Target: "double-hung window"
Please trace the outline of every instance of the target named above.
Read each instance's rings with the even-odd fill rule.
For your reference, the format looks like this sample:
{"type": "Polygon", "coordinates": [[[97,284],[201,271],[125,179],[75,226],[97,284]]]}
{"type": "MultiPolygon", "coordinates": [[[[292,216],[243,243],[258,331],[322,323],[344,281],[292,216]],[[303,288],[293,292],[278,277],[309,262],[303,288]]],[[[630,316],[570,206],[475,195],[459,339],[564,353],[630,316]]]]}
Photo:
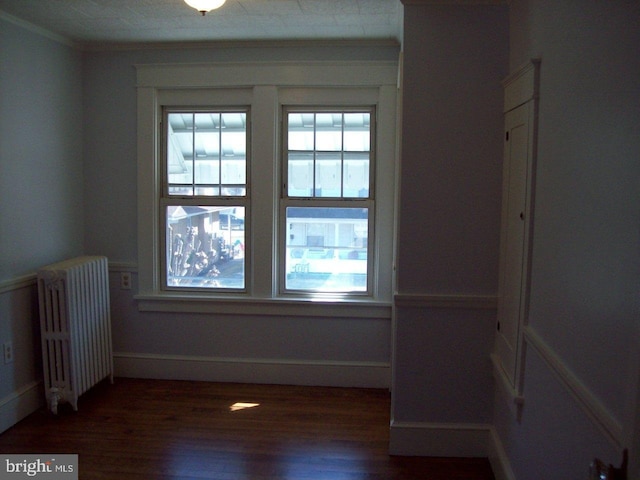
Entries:
{"type": "Polygon", "coordinates": [[[195,288],[220,289],[242,291],[245,287],[246,265],[244,259],[245,239],[245,221],[248,217],[247,159],[248,155],[247,110],[195,109],[183,109],[165,108],[163,125],[164,129],[163,182],[160,206],[165,232],[162,241],[164,247],[163,282],[166,289],[195,288]]]}
{"type": "Polygon", "coordinates": [[[374,218],[373,154],[373,135],[375,131],[375,111],[373,107],[357,108],[304,108],[286,107],[283,113],[284,173],[281,215],[284,228],[282,235],[283,291],[291,292],[369,293],[371,289],[372,247],[374,218]]]}
{"type": "MultiPolygon", "coordinates": [[[[328,315],[328,305],[349,303],[365,316],[382,303],[385,309],[392,297],[395,170],[397,61],[351,63],[337,62],[158,65],[138,65],[138,225],[139,301],[140,309],[169,311],[280,312],[283,307],[297,314],[307,314],[309,302],[318,299],[312,314],[328,315]]],[[[344,311],[334,310],[333,315],[345,315],[344,311]]]]}

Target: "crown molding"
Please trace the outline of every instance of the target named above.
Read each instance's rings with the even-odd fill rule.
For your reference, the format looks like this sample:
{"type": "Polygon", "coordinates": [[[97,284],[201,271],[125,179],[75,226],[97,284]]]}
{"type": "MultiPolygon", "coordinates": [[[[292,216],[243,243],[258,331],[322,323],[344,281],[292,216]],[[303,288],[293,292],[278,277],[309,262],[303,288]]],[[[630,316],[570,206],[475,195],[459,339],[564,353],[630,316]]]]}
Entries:
{"type": "Polygon", "coordinates": [[[403,5],[452,5],[456,6],[473,5],[508,5],[510,2],[510,0],[401,0],[403,5]]]}
{"type": "Polygon", "coordinates": [[[0,19],[2,19],[17,26],[66,46],[78,49],[79,47],[78,43],[68,38],[36,25],[7,13],[0,9],[0,19]]]}
{"type": "Polygon", "coordinates": [[[372,39],[309,39],[287,40],[222,40],[200,41],[174,41],[152,42],[83,42],[78,45],[84,51],[113,51],[146,50],[191,49],[213,48],[222,49],[263,48],[337,48],[341,47],[380,48],[400,48],[400,43],[397,38],[376,38],[372,39]]]}

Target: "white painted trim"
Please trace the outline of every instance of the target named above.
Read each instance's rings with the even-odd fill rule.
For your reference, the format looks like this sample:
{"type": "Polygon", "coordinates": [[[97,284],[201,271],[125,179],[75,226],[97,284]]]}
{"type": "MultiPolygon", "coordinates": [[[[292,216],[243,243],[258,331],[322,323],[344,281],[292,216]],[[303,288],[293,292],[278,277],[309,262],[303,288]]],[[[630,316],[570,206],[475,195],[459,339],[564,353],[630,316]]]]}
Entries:
{"type": "Polygon", "coordinates": [[[445,295],[423,294],[404,294],[396,293],[394,297],[395,306],[409,308],[421,308],[425,307],[432,308],[450,308],[473,309],[497,309],[497,296],[467,295],[445,295]]]}
{"type": "Polygon", "coordinates": [[[509,191],[512,180],[510,172],[512,167],[511,148],[507,135],[504,140],[502,202],[501,218],[497,325],[506,327],[495,331],[494,348],[497,359],[501,365],[499,369],[513,387],[517,395],[521,395],[524,389],[524,369],[526,354],[526,348],[523,337],[523,326],[528,323],[530,291],[531,287],[531,269],[534,229],[538,115],[539,77],[540,62],[537,58],[532,60],[503,80],[504,92],[504,110],[505,132],[509,132],[516,124],[526,125],[527,133],[527,155],[525,169],[518,174],[526,177],[518,177],[517,181],[524,183],[525,192],[524,205],[516,201],[509,201],[509,191]],[[520,265],[519,278],[514,278],[507,267],[508,255],[513,239],[509,240],[509,219],[519,211],[522,222],[522,245],[521,258],[511,259],[520,265]],[[512,296],[505,294],[504,290],[510,282],[520,286],[517,301],[518,313],[508,314],[503,311],[512,296]],[[509,333],[515,333],[515,338],[510,338],[509,333]]]}
{"type": "Polygon", "coordinates": [[[364,48],[372,49],[389,48],[399,49],[400,44],[397,38],[375,38],[373,39],[334,39],[266,40],[222,40],[200,41],[130,42],[108,42],[90,41],[82,42],[81,46],[84,51],[115,51],[138,50],[197,49],[207,48],[224,49],[269,48],[364,48]]]}
{"type": "Polygon", "coordinates": [[[34,381],[25,385],[19,389],[0,400],[0,434],[17,423],[27,416],[34,412],[44,405],[44,394],[42,390],[42,381],[34,381]]]}
{"type": "Polygon", "coordinates": [[[243,297],[231,297],[211,296],[185,293],[169,294],[164,292],[159,294],[137,295],[138,311],[157,312],[190,313],[214,313],[240,315],[317,317],[348,318],[359,318],[391,320],[391,304],[383,302],[350,300],[269,298],[243,297]]]}
{"type": "MultiPolygon", "coordinates": [[[[0,294],[1,294],[29,287],[36,285],[37,279],[37,273],[34,272],[0,282],[0,294]]],[[[137,272],[137,264],[130,262],[109,262],[109,272],[116,272],[125,271],[132,272],[137,272]]]]}
{"type": "Polygon", "coordinates": [[[470,5],[508,5],[511,0],[401,0],[403,5],[422,5],[426,6],[431,5],[457,6],[470,5]]]}
{"type": "Polygon", "coordinates": [[[493,427],[488,424],[465,424],[414,422],[405,422],[391,421],[389,453],[393,455],[448,457],[489,457],[493,453],[492,442],[493,436],[491,432],[493,427]]]}
{"type": "Polygon", "coordinates": [[[495,479],[496,480],[517,480],[511,466],[510,462],[500,438],[495,428],[493,426],[490,431],[491,439],[491,445],[492,451],[489,455],[489,459],[491,464],[495,479]]]}
{"type": "Polygon", "coordinates": [[[120,272],[124,271],[127,272],[136,273],[138,270],[137,264],[134,262],[109,262],[109,271],[114,272],[120,272]]]}
{"type": "Polygon", "coordinates": [[[560,357],[535,331],[532,327],[527,325],[524,329],[524,338],[526,343],[534,348],[533,349],[554,373],[561,383],[576,400],[582,409],[593,422],[605,435],[616,448],[621,449],[624,443],[623,428],[621,424],[611,413],[595,394],[585,386],[560,357]]]}
{"type": "Polygon", "coordinates": [[[35,285],[37,277],[35,273],[31,273],[25,275],[8,280],[0,282],[0,294],[1,294],[28,287],[35,285]]]}
{"type": "MultiPolygon", "coordinates": [[[[227,98],[225,105],[236,105],[236,95],[242,93],[240,106],[249,103],[255,106],[268,101],[274,103],[267,109],[252,108],[252,128],[265,130],[252,138],[253,159],[250,173],[265,172],[255,152],[272,152],[274,145],[271,140],[280,134],[272,106],[282,101],[280,95],[305,93],[295,104],[306,104],[310,99],[334,105],[335,100],[360,103],[358,99],[367,98],[365,105],[378,104],[378,130],[387,134],[385,146],[377,148],[376,168],[380,168],[384,162],[395,163],[395,146],[389,142],[396,137],[387,133],[395,129],[395,98],[398,74],[398,61],[387,61],[226,62],[186,64],[150,64],[136,65],[138,99],[138,283],[140,295],[136,299],[141,310],[158,311],[173,311],[181,305],[197,312],[209,312],[228,304],[227,297],[216,292],[206,292],[197,303],[197,297],[188,294],[176,296],[162,290],[160,284],[161,233],[158,195],[161,181],[158,137],[161,106],[174,104],[168,100],[177,95],[184,96],[194,92],[210,105],[212,92],[217,92],[221,100],[232,93],[234,98],[227,98]],[[273,92],[268,98],[259,98],[258,93],[273,92]],[[259,128],[256,122],[259,118],[268,119],[259,128]],[[243,92],[251,88],[251,95],[246,99],[243,92]]],[[[271,305],[295,305],[296,299],[289,302],[278,297],[276,252],[261,245],[261,256],[252,248],[253,271],[246,286],[246,294],[239,293],[237,297],[241,302],[251,297],[261,303],[266,299],[278,302],[271,305]]],[[[385,233],[376,239],[376,275],[392,277],[391,228],[385,228],[385,223],[392,224],[392,219],[385,218],[392,210],[379,208],[376,212],[376,228],[385,233]]],[[[261,235],[270,235],[269,243],[277,232],[274,221],[277,214],[275,207],[269,209],[271,218],[259,217],[263,228],[256,227],[257,220],[253,221],[252,240],[261,235]],[[265,230],[267,220],[272,221],[265,230]]],[[[254,188],[252,192],[252,205],[274,201],[274,194],[254,188]]],[[[352,316],[356,309],[345,309],[353,298],[336,303],[334,317],[352,316]]],[[[390,317],[391,284],[388,290],[373,292],[377,297],[368,299],[374,301],[387,301],[389,310],[384,315],[390,317]]],[[[375,197],[392,201],[392,193],[384,191],[395,184],[377,184],[375,197]]],[[[276,179],[278,165],[269,162],[269,178],[276,179]]],[[[237,305],[231,305],[228,313],[236,313],[237,305]]],[[[329,304],[318,302],[325,310],[329,304]]],[[[266,155],[265,159],[273,163],[273,158],[266,155]]],[[[320,296],[309,296],[315,302],[320,296]]]]}
{"type": "Polygon", "coordinates": [[[494,352],[490,356],[493,366],[493,375],[500,390],[507,399],[507,402],[510,408],[517,418],[520,418],[525,401],[525,397],[514,388],[509,379],[502,366],[502,364],[498,356],[494,352]]]}
{"type": "Polygon", "coordinates": [[[137,88],[169,89],[188,88],[229,88],[252,87],[266,85],[276,85],[280,87],[303,86],[308,88],[317,87],[343,87],[397,85],[398,65],[397,61],[301,61],[282,62],[233,62],[178,64],[141,64],[135,65],[137,72],[137,88]]]}
{"type": "Polygon", "coordinates": [[[79,44],[63,36],[57,34],[51,31],[19,18],[1,10],[0,11],[0,18],[31,32],[52,40],[60,44],[77,49],[79,44]]]}
{"type": "Polygon", "coordinates": [[[505,113],[518,107],[531,100],[538,98],[539,92],[539,79],[540,59],[533,59],[515,71],[502,81],[504,89],[504,111],[505,113]]]}
{"type": "Polygon", "coordinates": [[[391,367],[389,363],[383,362],[316,361],[302,360],[207,357],[119,352],[114,354],[115,375],[121,377],[201,381],[326,386],[370,388],[390,388],[390,377],[391,367]]]}

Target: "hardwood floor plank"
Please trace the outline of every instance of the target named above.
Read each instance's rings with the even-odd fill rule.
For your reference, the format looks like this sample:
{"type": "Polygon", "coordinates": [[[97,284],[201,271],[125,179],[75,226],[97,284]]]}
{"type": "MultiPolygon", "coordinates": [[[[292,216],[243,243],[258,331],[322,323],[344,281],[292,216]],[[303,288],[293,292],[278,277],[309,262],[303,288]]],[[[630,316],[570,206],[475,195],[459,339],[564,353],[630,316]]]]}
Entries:
{"type": "Polygon", "coordinates": [[[422,480],[494,480],[487,459],[454,459],[388,456],[390,396],[385,390],[234,384],[151,380],[117,379],[114,385],[102,383],[80,398],[78,413],[62,404],[56,417],[43,409],[33,414],[0,436],[0,453],[75,453],[79,455],[80,479],[157,480],[422,480]]]}

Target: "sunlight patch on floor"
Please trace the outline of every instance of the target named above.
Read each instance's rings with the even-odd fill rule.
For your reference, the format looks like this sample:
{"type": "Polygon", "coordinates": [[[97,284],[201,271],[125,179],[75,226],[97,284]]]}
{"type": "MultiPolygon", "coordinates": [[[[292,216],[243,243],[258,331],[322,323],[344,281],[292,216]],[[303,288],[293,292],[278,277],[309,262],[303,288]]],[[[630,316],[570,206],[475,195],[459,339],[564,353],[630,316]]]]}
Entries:
{"type": "Polygon", "coordinates": [[[235,411],[242,410],[250,408],[258,407],[260,404],[256,403],[250,403],[238,402],[230,406],[230,411],[235,411]]]}

